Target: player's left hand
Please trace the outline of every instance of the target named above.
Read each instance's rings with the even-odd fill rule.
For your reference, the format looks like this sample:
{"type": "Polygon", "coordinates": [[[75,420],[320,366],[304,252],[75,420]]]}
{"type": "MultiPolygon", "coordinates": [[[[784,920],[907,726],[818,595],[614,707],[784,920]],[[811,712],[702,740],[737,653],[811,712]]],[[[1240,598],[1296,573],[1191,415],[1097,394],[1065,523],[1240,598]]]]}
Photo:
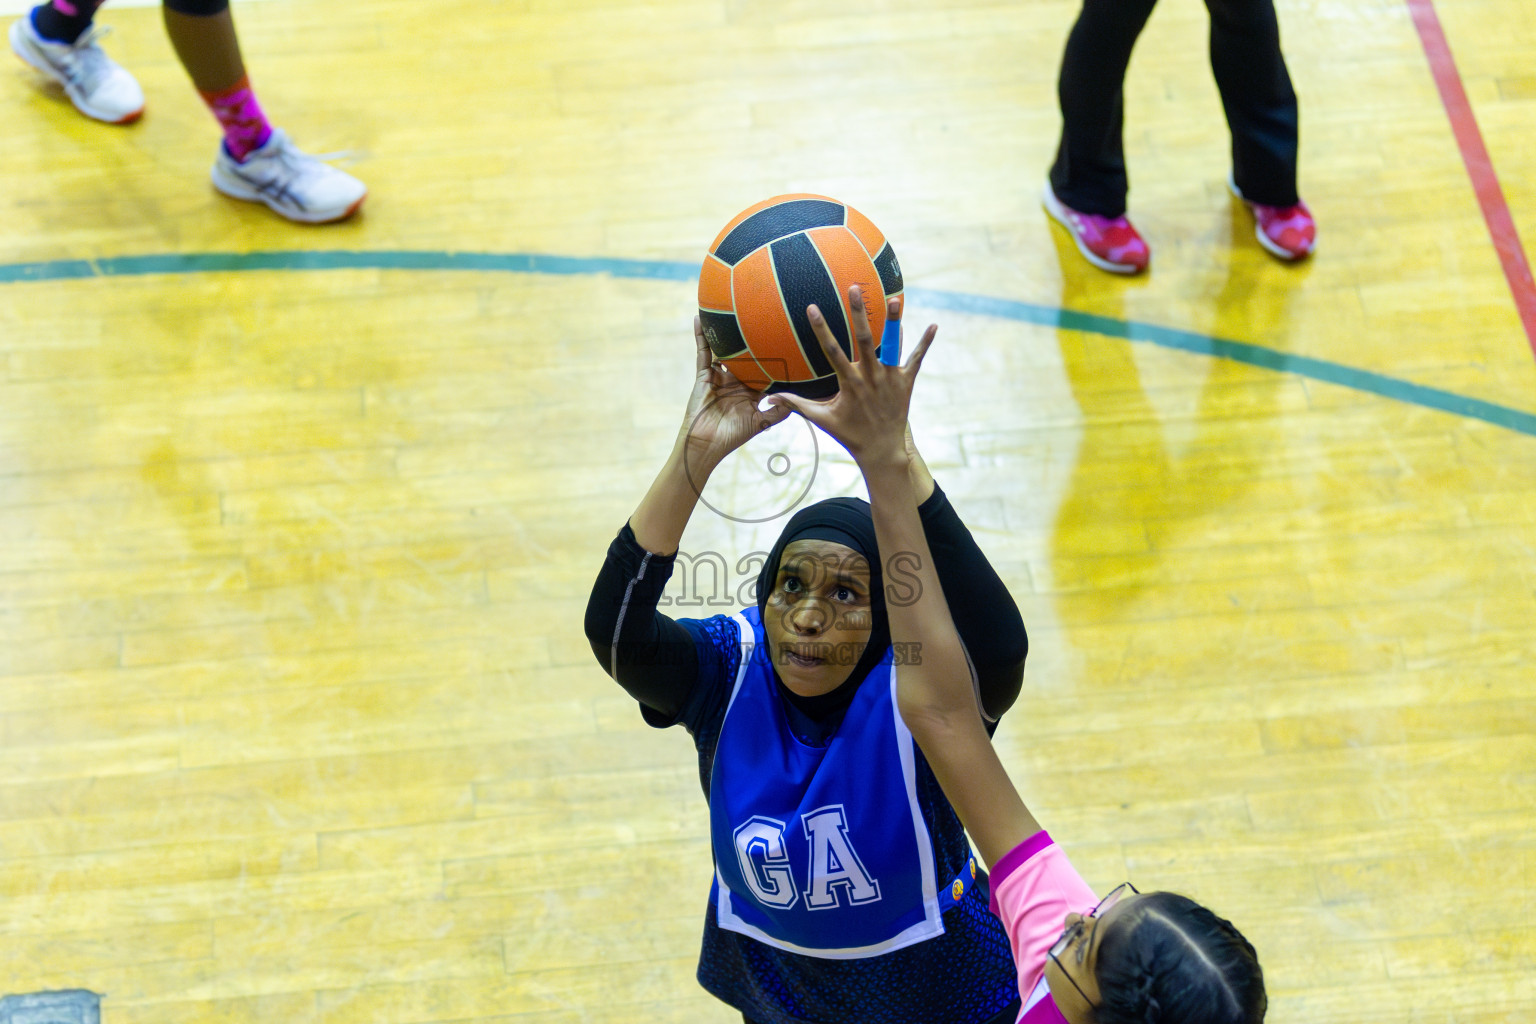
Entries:
{"type": "MultiPolygon", "coordinates": [[[[837,374],[840,391],[824,403],[785,393],[771,395],[767,401],[793,409],[839,441],[861,466],[907,459],[908,455],[907,415],[912,391],[925,354],[936,336],[937,325],[929,326],[904,366],[887,366],[879,360],[860,288],[856,285],[849,289],[854,358],[850,360],[842,351],[820,311],[813,305],[806,311],[818,341],[837,374]]],[[[899,300],[893,300],[887,315],[899,314],[899,300]]]]}

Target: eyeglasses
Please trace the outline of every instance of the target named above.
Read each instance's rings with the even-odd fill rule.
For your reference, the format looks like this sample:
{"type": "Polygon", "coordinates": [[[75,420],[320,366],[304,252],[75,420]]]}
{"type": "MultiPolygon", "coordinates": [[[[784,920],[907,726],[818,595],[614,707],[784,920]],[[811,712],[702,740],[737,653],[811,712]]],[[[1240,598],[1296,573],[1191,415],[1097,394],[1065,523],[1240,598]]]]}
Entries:
{"type": "MultiPolygon", "coordinates": [[[[1114,888],[1089,911],[1075,922],[1065,928],[1061,936],[1048,952],[1048,957],[1055,962],[1061,972],[1079,993],[1090,1008],[1097,1009],[1096,1005],[1090,1000],[1060,961],[1059,956],[1082,937],[1088,921],[1099,918],[1101,914],[1105,913],[1127,894],[1140,894],[1132,883],[1126,882],[1114,888]]],[[[1078,964],[1083,962],[1084,950],[1079,949],[1078,964]]]]}

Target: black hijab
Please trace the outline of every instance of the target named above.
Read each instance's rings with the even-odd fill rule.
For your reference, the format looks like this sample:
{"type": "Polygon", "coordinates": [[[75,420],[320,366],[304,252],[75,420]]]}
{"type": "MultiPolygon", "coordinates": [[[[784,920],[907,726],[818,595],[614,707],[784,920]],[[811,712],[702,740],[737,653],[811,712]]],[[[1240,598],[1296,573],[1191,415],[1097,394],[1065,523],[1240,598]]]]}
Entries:
{"type": "Polygon", "coordinates": [[[807,698],[794,694],[785,687],[774,669],[779,692],[810,717],[819,719],[846,708],[860,683],[884,656],[891,642],[883,585],[882,566],[869,504],[858,498],[840,497],[821,501],[802,509],[793,516],[776,542],[760,572],[757,584],[757,605],[760,615],[766,615],[766,605],[775,585],[784,550],[789,544],[799,540],[824,540],[844,545],[863,556],[870,567],[871,630],[868,644],[847,678],[835,689],[825,694],[807,698]]]}

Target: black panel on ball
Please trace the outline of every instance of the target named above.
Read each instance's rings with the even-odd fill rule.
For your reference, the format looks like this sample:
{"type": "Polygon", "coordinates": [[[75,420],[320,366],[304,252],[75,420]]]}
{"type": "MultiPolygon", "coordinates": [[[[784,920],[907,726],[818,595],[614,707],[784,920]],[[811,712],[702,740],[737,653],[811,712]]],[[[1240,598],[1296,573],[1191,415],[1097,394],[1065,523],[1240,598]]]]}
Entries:
{"type": "Polygon", "coordinates": [[[792,233],[818,227],[843,225],[845,218],[845,209],[842,204],[823,200],[792,200],[770,207],[750,216],[730,232],[714,250],[714,255],[731,267],[762,246],[792,233]]]}
{"type": "Polygon", "coordinates": [[[817,377],[833,373],[833,368],[823,352],[806,315],[807,305],[816,304],[844,353],[851,356],[849,329],[835,282],[811,239],[803,233],[778,240],[770,246],[779,289],[802,351],[817,377]]]}
{"type": "Polygon", "coordinates": [[[874,264],[879,275],[885,295],[889,297],[901,293],[905,287],[900,267],[891,245],[888,241],[874,260],[874,264]]]}
{"type": "Polygon", "coordinates": [[[833,374],[809,380],[794,382],[777,381],[765,389],[765,393],[789,392],[810,399],[819,401],[831,398],[840,390],[837,376],[833,374]]]}
{"type": "Polygon", "coordinates": [[[715,357],[722,360],[743,354],[747,348],[735,314],[700,309],[699,313],[704,337],[715,357]]]}

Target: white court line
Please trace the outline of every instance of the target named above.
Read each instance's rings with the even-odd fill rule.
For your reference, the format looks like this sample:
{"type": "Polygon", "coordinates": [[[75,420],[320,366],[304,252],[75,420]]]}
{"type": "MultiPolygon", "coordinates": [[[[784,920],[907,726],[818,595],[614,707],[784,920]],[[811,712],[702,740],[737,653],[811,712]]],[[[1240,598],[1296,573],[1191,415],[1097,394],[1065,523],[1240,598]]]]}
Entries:
{"type": "MultiPolygon", "coordinates": [[[[40,0],[0,0],[0,16],[8,16],[20,14],[30,10],[40,0]]],[[[107,13],[114,9],[148,7],[159,7],[162,0],[111,0],[106,6],[107,13]]],[[[237,4],[260,2],[262,0],[232,0],[237,4]]]]}

